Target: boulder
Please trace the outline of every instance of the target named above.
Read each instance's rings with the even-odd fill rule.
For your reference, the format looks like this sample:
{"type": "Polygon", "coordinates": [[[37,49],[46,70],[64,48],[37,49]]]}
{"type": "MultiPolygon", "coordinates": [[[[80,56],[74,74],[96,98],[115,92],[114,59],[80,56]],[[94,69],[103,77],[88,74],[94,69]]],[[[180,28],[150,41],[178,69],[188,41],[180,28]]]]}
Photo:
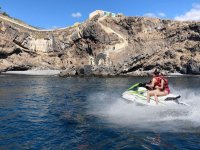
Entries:
{"type": "Polygon", "coordinates": [[[62,77],[70,76],[74,76],[78,74],[77,73],[76,70],[72,68],[67,68],[69,69],[66,69],[60,72],[59,76],[62,77]]]}
{"type": "Polygon", "coordinates": [[[200,74],[200,63],[199,63],[194,60],[189,60],[189,61],[187,65],[187,73],[190,74],[200,74]]]}

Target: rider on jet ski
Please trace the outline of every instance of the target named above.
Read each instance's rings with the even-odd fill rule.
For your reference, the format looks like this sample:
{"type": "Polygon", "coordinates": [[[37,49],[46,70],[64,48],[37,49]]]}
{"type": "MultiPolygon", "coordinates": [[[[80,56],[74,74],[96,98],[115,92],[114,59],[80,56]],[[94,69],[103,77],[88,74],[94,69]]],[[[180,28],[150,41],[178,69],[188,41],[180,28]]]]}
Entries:
{"type": "Polygon", "coordinates": [[[160,83],[161,78],[160,77],[160,73],[156,68],[154,72],[153,71],[153,76],[152,80],[149,80],[151,81],[144,86],[146,86],[148,90],[155,90],[156,89],[156,85],[157,87],[160,83]]]}
{"type": "Polygon", "coordinates": [[[147,88],[148,86],[147,99],[147,103],[151,102],[150,101],[150,97],[153,96],[154,96],[156,103],[157,105],[158,103],[158,96],[164,96],[170,93],[170,90],[168,84],[168,80],[164,77],[164,73],[161,73],[156,69],[153,74],[153,78],[150,84],[146,84],[147,88]]]}

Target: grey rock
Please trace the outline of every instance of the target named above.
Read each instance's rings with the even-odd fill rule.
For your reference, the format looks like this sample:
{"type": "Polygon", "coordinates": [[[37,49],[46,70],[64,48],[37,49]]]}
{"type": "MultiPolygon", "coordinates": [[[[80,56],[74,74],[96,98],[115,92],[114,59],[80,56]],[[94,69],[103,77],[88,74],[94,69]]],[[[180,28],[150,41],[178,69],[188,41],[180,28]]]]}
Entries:
{"type": "Polygon", "coordinates": [[[187,69],[187,73],[190,74],[200,74],[200,64],[193,60],[190,60],[188,63],[187,69]]]}
{"type": "Polygon", "coordinates": [[[61,71],[60,75],[58,76],[62,77],[71,76],[75,76],[77,74],[76,70],[72,68],[68,68],[68,69],[61,71]]]}

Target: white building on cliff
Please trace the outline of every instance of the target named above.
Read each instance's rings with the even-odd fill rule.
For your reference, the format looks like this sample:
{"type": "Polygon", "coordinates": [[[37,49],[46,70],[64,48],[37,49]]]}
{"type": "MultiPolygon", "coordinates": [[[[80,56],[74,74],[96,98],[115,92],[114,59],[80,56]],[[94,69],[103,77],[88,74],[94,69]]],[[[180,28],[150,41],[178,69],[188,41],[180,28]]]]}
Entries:
{"type": "Polygon", "coordinates": [[[111,12],[101,10],[97,10],[89,14],[89,18],[91,18],[97,15],[100,15],[102,17],[103,16],[107,16],[116,17],[116,14],[111,12]]]}

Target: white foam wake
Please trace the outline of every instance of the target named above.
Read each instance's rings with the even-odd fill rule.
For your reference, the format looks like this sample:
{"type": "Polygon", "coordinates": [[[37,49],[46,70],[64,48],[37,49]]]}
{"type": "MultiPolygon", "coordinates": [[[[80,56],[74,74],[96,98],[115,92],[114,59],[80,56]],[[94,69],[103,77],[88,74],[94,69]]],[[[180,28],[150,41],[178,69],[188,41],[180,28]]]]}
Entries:
{"type": "Polygon", "coordinates": [[[197,132],[194,130],[200,126],[200,95],[200,94],[193,92],[187,89],[180,91],[175,91],[175,93],[179,93],[182,97],[181,96],[181,101],[185,102],[191,106],[176,105],[172,106],[157,106],[153,107],[149,106],[139,106],[133,103],[127,103],[121,98],[119,94],[115,93],[97,93],[93,94],[88,97],[92,108],[89,112],[103,120],[112,124],[115,124],[120,127],[128,127],[132,128],[136,131],[153,130],[153,131],[157,130],[161,132],[197,132]]]}

